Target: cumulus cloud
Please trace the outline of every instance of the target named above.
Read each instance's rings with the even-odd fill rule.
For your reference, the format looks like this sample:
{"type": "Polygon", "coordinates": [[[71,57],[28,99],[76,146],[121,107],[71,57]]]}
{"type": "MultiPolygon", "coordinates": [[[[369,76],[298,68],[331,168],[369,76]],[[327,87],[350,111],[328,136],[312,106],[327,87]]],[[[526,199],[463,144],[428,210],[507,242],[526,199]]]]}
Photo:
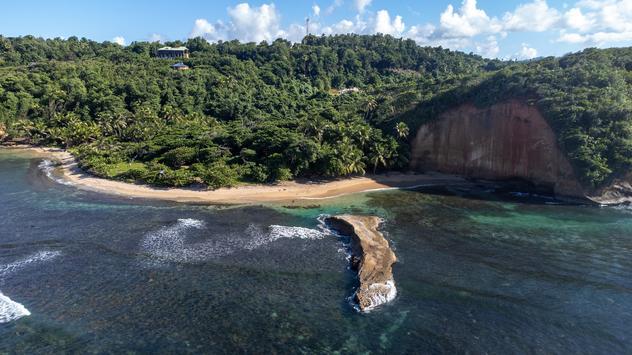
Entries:
{"type": "Polygon", "coordinates": [[[536,49],[534,48],[529,47],[527,43],[523,43],[522,42],[520,51],[514,55],[514,59],[525,60],[532,59],[537,57],[538,53],[536,49]]]}
{"type": "MultiPolygon", "coordinates": [[[[344,4],[344,0],[328,0],[328,7],[322,8],[315,2],[311,8],[312,21],[308,32],[315,34],[344,34],[348,33],[367,34],[380,33],[412,39],[421,45],[441,46],[457,50],[472,51],[486,57],[499,57],[501,43],[514,33],[548,32],[553,41],[569,43],[577,46],[588,45],[601,45],[618,42],[626,43],[632,41],[632,0],[578,0],[565,6],[552,7],[546,0],[524,0],[511,11],[492,16],[479,6],[476,0],[463,0],[457,5],[450,4],[438,16],[436,21],[406,26],[404,17],[384,9],[375,12],[367,10],[372,4],[372,0],[355,0],[346,2],[354,9],[355,15],[328,23],[324,19],[344,4]]],[[[227,9],[227,20],[213,22],[203,18],[196,20],[190,34],[191,38],[200,36],[210,41],[237,39],[251,42],[270,41],[280,37],[295,42],[301,41],[307,30],[301,20],[286,27],[281,25],[281,16],[273,3],[256,6],[242,3],[227,9]]],[[[513,58],[529,59],[539,55],[537,50],[523,43],[519,52],[508,56],[513,58]]]]}
{"type": "Polygon", "coordinates": [[[475,52],[486,58],[497,58],[500,51],[499,45],[495,36],[488,36],[485,42],[480,43],[476,43],[475,48],[475,52]]]}
{"type": "Polygon", "coordinates": [[[124,46],[126,45],[126,41],[124,37],[120,36],[117,36],[112,39],[112,42],[116,43],[122,46],[124,46]]]}
{"type": "Polygon", "coordinates": [[[372,0],[355,0],[354,3],[356,9],[359,13],[363,13],[367,7],[371,4],[372,0]]]}
{"type": "Polygon", "coordinates": [[[573,30],[584,32],[590,30],[595,24],[595,19],[588,16],[584,15],[580,8],[573,8],[564,13],[564,20],[567,27],[573,30]]]}
{"type": "Polygon", "coordinates": [[[153,33],[148,37],[148,41],[153,43],[154,42],[162,42],[165,40],[163,36],[159,34],[155,33],[153,33]]]}
{"type": "Polygon", "coordinates": [[[561,29],[558,41],[577,44],[584,43],[601,46],[610,43],[632,41],[632,0],[583,0],[578,2],[564,14],[565,27],[561,29]]]}
{"type": "Polygon", "coordinates": [[[505,14],[503,18],[503,29],[510,31],[518,31],[541,32],[549,30],[557,24],[561,16],[557,9],[549,7],[545,0],[536,0],[530,3],[519,5],[514,12],[505,14]]]}
{"type": "Polygon", "coordinates": [[[446,38],[472,37],[484,33],[493,33],[498,32],[503,28],[497,19],[489,17],[484,10],[477,8],[477,0],[464,0],[461,7],[456,11],[451,3],[440,16],[440,36],[446,38]]]}
{"type": "Polygon", "coordinates": [[[280,16],[273,4],[264,4],[258,7],[252,7],[247,3],[242,3],[228,9],[228,13],[230,20],[227,24],[220,21],[212,23],[205,19],[199,19],[195,21],[194,27],[190,33],[190,37],[203,37],[210,41],[232,39],[236,38],[246,42],[251,42],[272,41],[279,37],[285,37],[286,32],[280,29],[280,16]]]}
{"type": "Polygon", "coordinates": [[[378,33],[387,34],[397,37],[400,37],[403,32],[404,32],[405,26],[401,16],[396,16],[392,21],[389,12],[385,10],[381,10],[376,13],[374,32],[378,33]]]}

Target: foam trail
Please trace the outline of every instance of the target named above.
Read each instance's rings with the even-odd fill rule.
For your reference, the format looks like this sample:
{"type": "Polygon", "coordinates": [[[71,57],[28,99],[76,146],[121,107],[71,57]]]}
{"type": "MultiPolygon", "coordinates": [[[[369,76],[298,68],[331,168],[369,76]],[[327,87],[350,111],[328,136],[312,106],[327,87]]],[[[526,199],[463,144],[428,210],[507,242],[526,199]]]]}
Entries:
{"type": "Polygon", "coordinates": [[[58,251],[41,251],[27,257],[11,263],[3,265],[0,265],[0,276],[4,276],[12,273],[32,263],[50,260],[59,256],[62,253],[58,251]]]}
{"type": "Polygon", "coordinates": [[[14,320],[18,319],[22,317],[32,315],[23,305],[13,301],[9,298],[0,292],[0,323],[7,323],[14,320]]]}
{"type": "Polygon", "coordinates": [[[68,186],[72,186],[73,184],[71,182],[59,177],[55,176],[54,172],[56,168],[56,164],[50,160],[44,159],[38,166],[39,169],[42,170],[47,177],[57,183],[68,186]]]}
{"type": "Polygon", "coordinates": [[[206,227],[203,221],[192,219],[179,219],[176,224],[162,228],[155,232],[148,233],[141,243],[141,251],[163,261],[180,262],[199,262],[207,260],[213,257],[227,255],[233,252],[233,246],[228,243],[221,244],[214,241],[210,241],[185,245],[187,231],[194,229],[202,229],[206,227]]]}
{"type": "Polygon", "coordinates": [[[261,228],[251,224],[246,231],[254,238],[250,242],[245,245],[245,248],[249,250],[253,250],[262,246],[273,242],[280,239],[322,239],[327,235],[321,231],[313,229],[301,227],[295,227],[276,225],[269,226],[267,232],[262,231],[261,228]]]}

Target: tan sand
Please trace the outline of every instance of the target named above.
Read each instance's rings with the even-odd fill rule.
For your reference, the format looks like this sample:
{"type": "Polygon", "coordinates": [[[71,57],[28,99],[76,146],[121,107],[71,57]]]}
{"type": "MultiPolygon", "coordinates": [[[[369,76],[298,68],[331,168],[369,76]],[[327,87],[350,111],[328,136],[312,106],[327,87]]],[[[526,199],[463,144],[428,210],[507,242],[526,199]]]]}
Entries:
{"type": "Polygon", "coordinates": [[[391,189],[407,189],[424,186],[465,183],[464,179],[454,176],[439,174],[413,174],[391,173],[384,175],[376,175],[341,179],[323,182],[297,181],[283,182],[276,184],[255,184],[214,190],[177,188],[160,188],[111,180],[95,177],[84,172],[78,167],[75,158],[68,152],[60,149],[32,147],[9,148],[18,149],[31,152],[61,163],[60,170],[63,174],[63,178],[77,188],[107,194],[117,195],[127,197],[195,203],[228,204],[251,204],[277,202],[295,202],[326,199],[358,193],[391,189]]]}

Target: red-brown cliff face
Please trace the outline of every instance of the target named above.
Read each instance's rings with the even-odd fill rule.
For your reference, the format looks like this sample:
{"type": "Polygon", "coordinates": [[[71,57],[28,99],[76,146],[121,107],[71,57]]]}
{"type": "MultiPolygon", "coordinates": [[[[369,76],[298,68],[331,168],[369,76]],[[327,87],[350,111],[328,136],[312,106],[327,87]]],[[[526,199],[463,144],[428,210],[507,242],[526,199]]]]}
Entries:
{"type": "Polygon", "coordinates": [[[551,128],[536,107],[517,100],[512,100],[485,108],[478,108],[471,104],[467,104],[443,113],[437,120],[420,127],[412,143],[411,160],[410,166],[414,170],[427,171],[437,171],[487,179],[499,179],[522,178],[539,185],[551,186],[558,195],[584,197],[584,192],[578,181],[568,160],[558,147],[555,135],[551,128]]]}

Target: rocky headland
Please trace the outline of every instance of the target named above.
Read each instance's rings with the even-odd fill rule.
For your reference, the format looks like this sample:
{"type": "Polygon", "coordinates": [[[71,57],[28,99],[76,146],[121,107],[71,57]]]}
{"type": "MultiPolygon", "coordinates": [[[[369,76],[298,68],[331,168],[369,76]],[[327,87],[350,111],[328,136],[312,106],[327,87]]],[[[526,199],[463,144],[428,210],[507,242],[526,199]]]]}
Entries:
{"type": "Polygon", "coordinates": [[[522,100],[513,99],[480,109],[472,104],[465,104],[451,109],[443,113],[435,120],[419,127],[411,143],[411,157],[410,168],[414,171],[434,171],[468,177],[493,180],[523,179],[541,187],[548,187],[557,197],[582,199],[601,204],[616,204],[632,202],[632,174],[616,179],[600,189],[594,189],[581,185],[566,155],[559,147],[556,135],[536,106],[522,100]]]}
{"type": "Polygon", "coordinates": [[[351,237],[352,267],[358,271],[359,286],[354,296],[360,311],[366,312],[395,298],[397,292],[392,272],[392,265],[397,261],[396,257],[384,235],[377,230],[382,220],[374,216],[339,215],[327,218],[326,222],[332,228],[340,233],[351,237]]]}

